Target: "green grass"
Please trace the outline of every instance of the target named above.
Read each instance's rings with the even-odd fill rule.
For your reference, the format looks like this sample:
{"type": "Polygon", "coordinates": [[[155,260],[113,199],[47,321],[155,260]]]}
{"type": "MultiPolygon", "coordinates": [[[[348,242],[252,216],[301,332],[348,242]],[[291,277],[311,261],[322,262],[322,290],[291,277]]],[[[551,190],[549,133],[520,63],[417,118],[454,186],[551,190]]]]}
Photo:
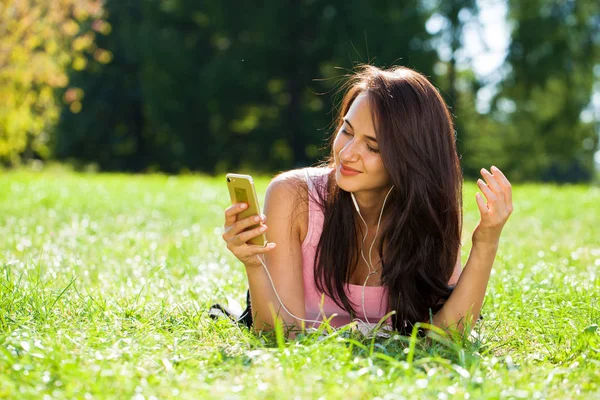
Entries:
{"type": "MultiPolygon", "coordinates": [[[[474,399],[521,398],[529,399],[600,398],[600,189],[595,187],[526,185],[514,187],[515,210],[503,234],[501,246],[492,274],[477,338],[453,341],[436,335],[424,341],[396,336],[375,341],[344,333],[323,338],[311,335],[287,342],[270,335],[260,338],[223,320],[212,321],[205,312],[211,304],[232,296],[243,304],[247,285],[243,266],[228,252],[221,238],[224,209],[229,202],[223,178],[107,175],[86,175],[57,170],[49,172],[3,172],[0,179],[0,398],[170,398],[393,398],[474,399]]],[[[469,254],[470,236],[478,218],[474,197],[475,185],[466,184],[463,262],[469,254]]],[[[263,198],[268,178],[257,179],[258,197],[263,198]]]]}

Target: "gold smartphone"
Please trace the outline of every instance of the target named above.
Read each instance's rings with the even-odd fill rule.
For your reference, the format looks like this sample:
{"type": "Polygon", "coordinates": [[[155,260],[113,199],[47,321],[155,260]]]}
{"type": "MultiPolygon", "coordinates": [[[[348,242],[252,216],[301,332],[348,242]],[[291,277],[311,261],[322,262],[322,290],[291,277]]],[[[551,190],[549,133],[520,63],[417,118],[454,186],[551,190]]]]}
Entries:
{"type": "MultiPolygon", "coordinates": [[[[247,175],[228,173],[226,176],[227,184],[232,204],[243,202],[248,204],[248,208],[239,213],[237,216],[237,221],[256,215],[260,215],[260,209],[252,177],[247,175]]],[[[267,245],[266,235],[264,233],[248,241],[247,244],[251,244],[263,246],[267,245]]],[[[261,223],[256,223],[245,230],[250,230],[259,227],[261,223]]]]}

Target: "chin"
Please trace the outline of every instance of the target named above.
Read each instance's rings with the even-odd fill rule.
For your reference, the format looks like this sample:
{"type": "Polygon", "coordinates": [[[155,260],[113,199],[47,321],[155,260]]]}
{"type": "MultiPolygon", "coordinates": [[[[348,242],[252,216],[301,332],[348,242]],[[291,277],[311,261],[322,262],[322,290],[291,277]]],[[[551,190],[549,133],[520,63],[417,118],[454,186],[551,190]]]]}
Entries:
{"type": "Polygon", "coordinates": [[[341,189],[346,191],[345,186],[343,180],[344,176],[340,174],[339,168],[336,168],[335,178],[337,186],[341,189]]]}
{"type": "MultiPolygon", "coordinates": [[[[355,192],[360,189],[356,183],[349,183],[348,181],[348,177],[342,175],[337,168],[335,176],[337,186],[341,189],[347,192],[355,192]]],[[[351,176],[350,179],[354,179],[351,176]]]]}

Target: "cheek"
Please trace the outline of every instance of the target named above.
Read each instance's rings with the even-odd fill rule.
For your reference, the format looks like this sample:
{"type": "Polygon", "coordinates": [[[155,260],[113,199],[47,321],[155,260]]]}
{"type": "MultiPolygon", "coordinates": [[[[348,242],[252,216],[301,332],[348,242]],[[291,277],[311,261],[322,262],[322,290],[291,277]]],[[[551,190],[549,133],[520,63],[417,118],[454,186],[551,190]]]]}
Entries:
{"type": "Polygon", "coordinates": [[[389,179],[389,175],[380,157],[378,156],[374,156],[373,161],[373,166],[374,170],[376,170],[383,180],[387,180],[389,179]]]}

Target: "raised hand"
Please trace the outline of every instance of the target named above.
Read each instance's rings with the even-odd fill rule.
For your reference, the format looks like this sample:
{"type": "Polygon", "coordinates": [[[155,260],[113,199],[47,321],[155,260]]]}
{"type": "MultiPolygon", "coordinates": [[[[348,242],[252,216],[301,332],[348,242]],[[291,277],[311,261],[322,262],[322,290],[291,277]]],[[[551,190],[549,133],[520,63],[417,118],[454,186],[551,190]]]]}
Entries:
{"type": "Polygon", "coordinates": [[[485,197],[485,201],[479,192],[476,195],[476,201],[482,218],[473,233],[473,244],[483,244],[497,246],[503,228],[513,210],[511,184],[502,172],[494,166],[491,166],[491,173],[484,168],[480,172],[485,181],[478,179],[477,184],[485,197]]]}

